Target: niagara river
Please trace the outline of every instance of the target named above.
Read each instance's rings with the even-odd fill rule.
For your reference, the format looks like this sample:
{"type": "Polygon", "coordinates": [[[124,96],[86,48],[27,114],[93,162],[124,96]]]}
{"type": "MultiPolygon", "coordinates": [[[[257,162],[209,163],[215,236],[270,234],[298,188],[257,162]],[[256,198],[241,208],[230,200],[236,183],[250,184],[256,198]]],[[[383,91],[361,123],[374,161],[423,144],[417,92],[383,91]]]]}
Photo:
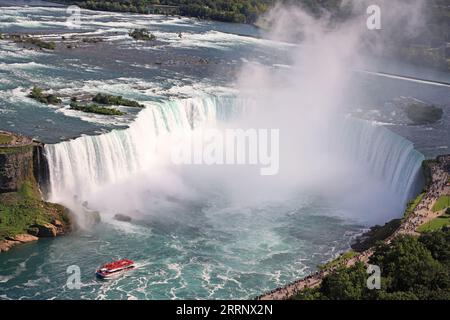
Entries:
{"type": "MultiPolygon", "coordinates": [[[[261,29],[245,24],[215,22],[184,17],[82,10],[80,28],[70,29],[66,27],[66,8],[55,5],[18,6],[0,0],[0,31],[4,34],[27,33],[57,44],[57,50],[35,50],[9,40],[0,40],[0,129],[20,133],[43,143],[49,173],[44,200],[63,205],[73,213],[78,226],[70,234],[52,239],[43,238],[0,254],[0,299],[250,299],[316,271],[317,267],[349,249],[352,241],[370,226],[401,217],[409,200],[416,197],[423,185],[421,166],[424,159],[438,155],[449,148],[450,113],[445,111],[438,122],[415,126],[395,105],[406,98],[441,107],[450,101],[450,78],[448,74],[403,63],[393,66],[388,61],[359,57],[362,62],[354,65],[355,58],[336,44],[332,49],[320,42],[313,47],[265,36],[261,29]],[[279,174],[264,177],[254,165],[179,165],[170,160],[172,148],[196,143],[200,133],[213,129],[219,132],[228,128],[280,128],[279,174]],[[90,97],[105,93],[139,102],[143,108],[118,105],[118,115],[87,113],[73,108],[73,97],[90,97]],[[127,257],[139,267],[116,280],[102,281],[95,278],[95,271],[102,263],[127,257]],[[30,90],[37,85],[61,98],[60,105],[44,104],[30,98],[30,90]],[[157,39],[154,43],[133,40],[129,31],[147,27],[157,39]],[[69,266],[79,266],[82,284],[78,290],[69,287],[67,280],[69,266]],[[85,213],[98,213],[101,221],[94,224],[85,213]],[[119,221],[117,215],[126,217],[131,221],[119,221]],[[103,39],[97,43],[79,39],[103,39]]],[[[355,40],[336,38],[353,49],[355,40]]]]}

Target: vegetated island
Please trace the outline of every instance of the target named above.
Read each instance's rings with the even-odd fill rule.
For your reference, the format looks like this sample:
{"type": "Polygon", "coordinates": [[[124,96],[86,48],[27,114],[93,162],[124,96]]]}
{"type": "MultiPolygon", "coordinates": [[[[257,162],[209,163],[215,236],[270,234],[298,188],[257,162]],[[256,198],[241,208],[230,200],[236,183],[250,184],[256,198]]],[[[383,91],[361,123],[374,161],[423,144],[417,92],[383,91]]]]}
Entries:
{"type": "Polygon", "coordinates": [[[425,178],[425,187],[423,192],[409,202],[402,219],[394,219],[382,226],[375,226],[353,243],[352,250],[342,254],[337,258],[319,267],[318,271],[304,278],[280,288],[275,289],[256,298],[263,300],[297,299],[302,300],[362,300],[366,299],[393,300],[401,299],[450,300],[450,155],[443,155],[434,160],[424,160],[423,171],[425,178]],[[380,267],[381,275],[381,289],[369,289],[367,268],[369,264],[380,267]]]}
{"type": "Polygon", "coordinates": [[[121,116],[125,114],[125,113],[117,109],[113,108],[102,107],[95,104],[81,104],[73,97],[70,104],[70,109],[74,110],[81,111],[88,113],[91,113],[103,115],[108,115],[121,116]]]}
{"type": "Polygon", "coordinates": [[[141,29],[134,29],[129,32],[129,36],[136,40],[151,41],[152,41],[156,40],[156,36],[153,34],[148,30],[144,28],[139,28],[141,29]]]}
{"type": "Polygon", "coordinates": [[[16,43],[20,43],[28,45],[30,45],[34,48],[42,50],[42,49],[51,50],[55,50],[57,44],[53,41],[46,41],[39,38],[30,36],[31,35],[13,34],[6,35],[4,34],[0,34],[0,40],[10,40],[16,43]]]}
{"type": "Polygon", "coordinates": [[[8,40],[20,44],[25,48],[37,50],[42,50],[55,51],[59,47],[59,48],[63,47],[65,42],[68,41],[70,42],[64,46],[68,49],[72,49],[77,48],[81,44],[96,44],[104,42],[104,39],[100,37],[82,37],[75,35],[68,37],[63,35],[59,38],[60,42],[45,40],[37,35],[21,34],[17,33],[5,34],[0,33],[0,40],[8,40]],[[61,42],[61,46],[56,45],[61,42]]]}
{"type": "Polygon", "coordinates": [[[48,178],[48,169],[42,153],[43,145],[23,136],[0,130],[0,252],[8,251],[12,247],[16,245],[35,241],[42,237],[53,237],[65,234],[72,229],[72,224],[69,211],[63,206],[43,201],[40,186],[44,189],[48,178]]]}
{"type": "MultiPolygon", "coordinates": [[[[95,103],[82,102],[82,103],[78,101],[77,97],[70,97],[70,109],[90,113],[104,115],[121,116],[126,114],[126,113],[110,106],[123,106],[135,108],[144,108],[145,106],[134,100],[126,99],[121,96],[117,96],[103,93],[98,93],[90,100],[95,103]],[[100,107],[98,104],[105,105],[100,107]]],[[[33,99],[41,103],[53,105],[58,105],[62,104],[62,99],[54,94],[47,94],[42,88],[34,86],[28,95],[28,97],[33,99]]]]}
{"type": "Polygon", "coordinates": [[[55,95],[53,94],[48,94],[44,93],[43,89],[35,86],[28,95],[28,97],[33,99],[41,103],[47,104],[51,104],[56,105],[62,103],[62,100],[55,95]]]}
{"type": "Polygon", "coordinates": [[[135,101],[123,98],[122,96],[118,96],[106,94],[98,93],[92,99],[93,102],[96,102],[101,104],[110,105],[119,105],[138,108],[144,108],[145,106],[135,101]]]}

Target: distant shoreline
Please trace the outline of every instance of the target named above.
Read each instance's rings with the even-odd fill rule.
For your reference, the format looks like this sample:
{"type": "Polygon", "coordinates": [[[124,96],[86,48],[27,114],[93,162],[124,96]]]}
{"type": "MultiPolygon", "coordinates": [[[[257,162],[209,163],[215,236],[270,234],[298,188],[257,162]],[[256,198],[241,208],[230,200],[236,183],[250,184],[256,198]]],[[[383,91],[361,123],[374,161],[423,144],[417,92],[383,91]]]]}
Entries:
{"type": "Polygon", "coordinates": [[[15,7],[18,6],[22,6],[51,7],[64,7],[64,5],[53,1],[39,0],[0,0],[0,6],[6,6],[4,7],[11,6],[15,7]]]}

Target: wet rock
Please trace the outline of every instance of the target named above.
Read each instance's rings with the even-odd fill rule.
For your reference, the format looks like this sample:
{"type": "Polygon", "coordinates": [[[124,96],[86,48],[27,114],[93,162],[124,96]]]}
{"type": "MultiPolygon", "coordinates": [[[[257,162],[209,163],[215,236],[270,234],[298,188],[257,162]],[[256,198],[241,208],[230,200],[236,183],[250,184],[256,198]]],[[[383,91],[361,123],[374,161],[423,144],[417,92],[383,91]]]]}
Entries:
{"type": "Polygon", "coordinates": [[[9,250],[12,247],[19,243],[18,241],[8,240],[3,240],[1,241],[0,242],[0,252],[5,252],[9,250]]]}
{"type": "Polygon", "coordinates": [[[24,243],[31,242],[39,240],[38,239],[38,237],[28,234],[19,234],[7,240],[19,241],[17,242],[24,243]]]}
{"type": "Polygon", "coordinates": [[[17,245],[30,242],[37,241],[38,239],[37,237],[27,234],[19,234],[13,237],[8,237],[5,239],[0,241],[0,252],[4,252],[8,251],[13,247],[17,245]]]}
{"type": "Polygon", "coordinates": [[[120,214],[115,214],[114,219],[120,221],[127,222],[131,222],[132,220],[132,218],[130,216],[122,214],[118,213],[120,214]]]}
{"type": "Polygon", "coordinates": [[[37,236],[39,233],[39,228],[37,227],[31,227],[27,230],[28,234],[29,234],[33,236],[37,236]]]}
{"type": "Polygon", "coordinates": [[[49,223],[45,223],[47,224],[39,225],[33,225],[32,228],[38,228],[38,232],[37,236],[40,237],[56,237],[57,233],[57,228],[53,225],[49,223]]]}
{"type": "Polygon", "coordinates": [[[53,219],[52,222],[52,224],[58,228],[60,228],[64,227],[64,224],[60,221],[57,219],[53,219]]]}

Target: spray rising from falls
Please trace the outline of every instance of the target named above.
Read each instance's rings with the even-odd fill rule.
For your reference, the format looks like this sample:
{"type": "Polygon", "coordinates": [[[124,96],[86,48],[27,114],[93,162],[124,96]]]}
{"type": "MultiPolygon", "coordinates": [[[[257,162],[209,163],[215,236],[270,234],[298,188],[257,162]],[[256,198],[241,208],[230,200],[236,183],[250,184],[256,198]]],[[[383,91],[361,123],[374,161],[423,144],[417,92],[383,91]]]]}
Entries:
{"type": "MultiPolygon", "coordinates": [[[[146,172],[165,172],[163,169],[171,165],[168,153],[173,136],[191,136],[192,131],[200,128],[209,127],[217,128],[228,119],[236,117],[246,108],[246,103],[229,97],[208,97],[202,98],[171,101],[157,104],[142,111],[135,122],[127,129],[113,131],[99,136],[86,136],[52,145],[46,145],[45,149],[50,171],[50,200],[64,204],[71,207],[74,196],[83,201],[96,193],[105,196],[104,191],[119,186],[120,190],[127,190],[130,178],[145,180],[146,176],[140,174],[146,172]]],[[[328,133],[329,138],[327,148],[353,166],[357,165],[375,180],[382,182],[386,188],[398,198],[403,205],[413,192],[423,156],[413,148],[412,143],[382,127],[375,126],[365,121],[347,118],[337,123],[333,131],[328,133]]],[[[237,188],[240,179],[245,179],[242,175],[232,176],[232,188],[237,188]]],[[[170,179],[162,176],[159,181],[147,181],[138,187],[146,188],[151,182],[159,183],[170,179]]],[[[327,166],[333,170],[338,166],[331,158],[327,166]]],[[[290,177],[290,179],[302,180],[302,176],[290,177]]],[[[219,165],[216,172],[222,171],[219,165]]],[[[277,188],[271,185],[272,190],[277,188]]]]}
{"type": "Polygon", "coordinates": [[[157,158],[163,150],[168,135],[185,135],[198,126],[214,125],[217,120],[227,116],[229,99],[218,99],[214,97],[204,99],[185,99],[156,104],[153,108],[148,108],[142,111],[134,122],[125,130],[114,130],[110,133],[93,136],[85,136],[72,140],[50,145],[46,145],[45,149],[50,169],[50,200],[58,202],[75,195],[81,197],[87,194],[94,192],[107,185],[117,183],[140,171],[151,168],[152,164],[156,166],[161,159],[157,158]]]}

